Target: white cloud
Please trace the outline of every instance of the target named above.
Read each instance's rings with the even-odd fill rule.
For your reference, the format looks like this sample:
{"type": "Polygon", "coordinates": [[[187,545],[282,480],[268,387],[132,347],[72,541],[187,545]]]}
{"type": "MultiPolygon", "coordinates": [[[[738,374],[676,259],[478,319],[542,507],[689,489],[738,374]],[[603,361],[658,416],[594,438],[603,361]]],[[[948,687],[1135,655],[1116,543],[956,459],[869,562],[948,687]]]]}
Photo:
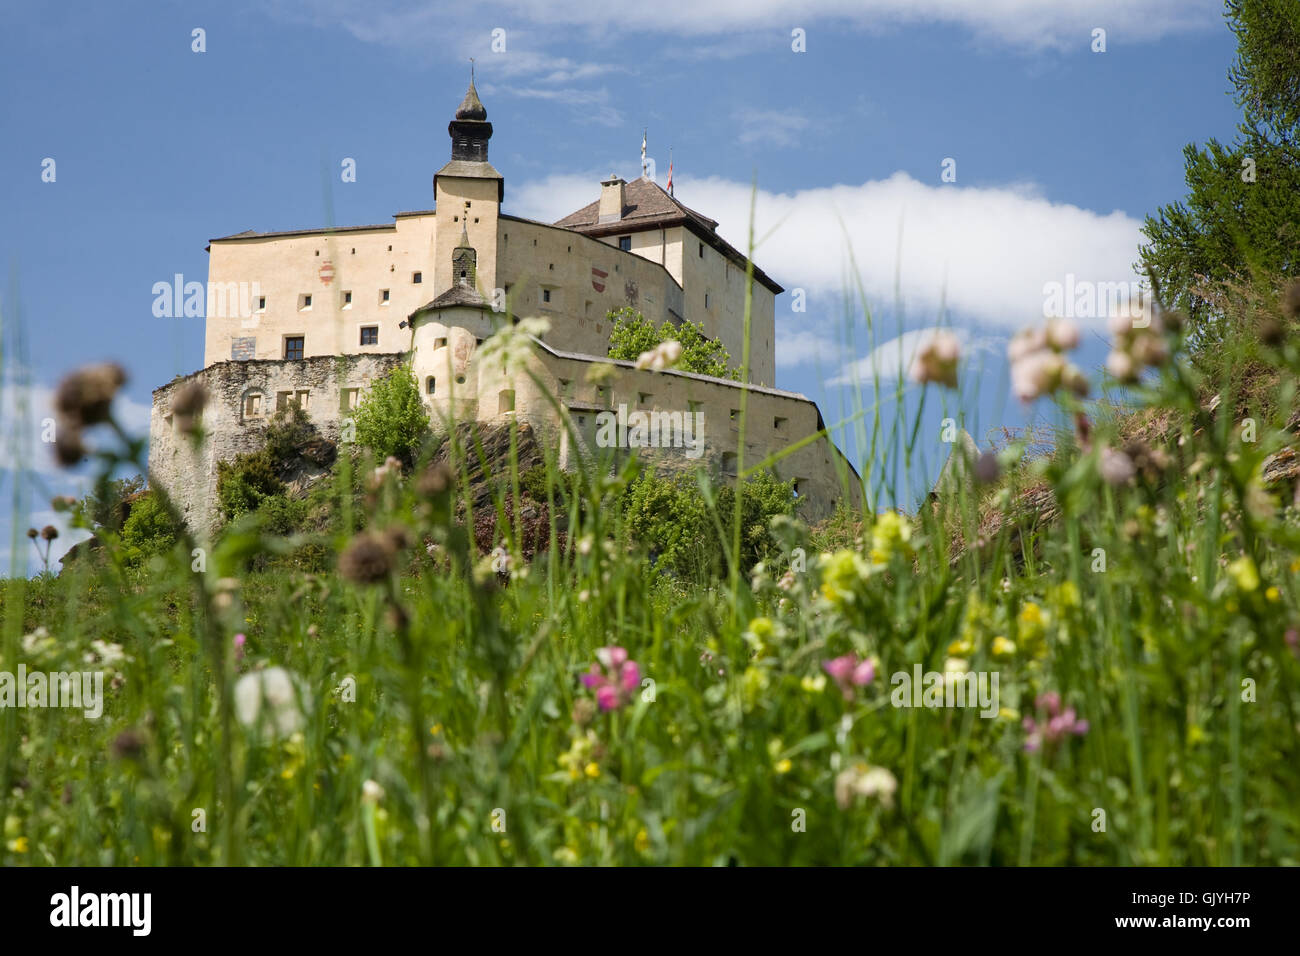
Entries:
{"type": "Polygon", "coordinates": [[[896,381],[900,376],[905,377],[918,350],[931,336],[940,331],[946,331],[954,335],[962,345],[961,368],[965,368],[977,351],[993,351],[997,340],[975,336],[967,330],[959,328],[928,327],[905,332],[873,349],[867,356],[845,365],[838,375],[826,382],[828,386],[866,385],[876,381],[896,381]]]}
{"type": "MultiPolygon", "coordinates": [[[[755,198],[755,261],[785,287],[806,289],[810,312],[830,313],[842,308],[844,290],[856,288],[849,278],[857,276],[874,308],[894,303],[896,279],[907,314],[937,317],[944,307],[962,319],[1010,330],[1042,320],[1047,283],[1064,283],[1069,274],[1078,282],[1134,282],[1140,221],[1119,211],[1104,214],[1047,199],[1031,186],[973,187],[921,183],[900,172],[887,179],[777,193],[760,190],[755,198]]],[[[597,199],[604,172],[553,176],[507,190],[507,210],[549,223],[597,199]]],[[[747,247],[751,185],[713,177],[695,180],[678,177],[676,198],[720,223],[719,231],[742,252],[747,247]]]]}
{"type": "Polygon", "coordinates": [[[794,27],[806,29],[809,53],[816,51],[819,31],[846,27],[877,31],[883,27],[933,23],[964,28],[978,38],[1028,49],[1088,49],[1093,28],[1106,28],[1109,44],[1152,41],[1173,33],[1219,26],[1222,4],[1217,0],[1092,0],[1088,4],[1048,0],[806,0],[794,6],[787,0],[661,0],[652,4],[600,5],[562,0],[479,0],[461,14],[428,4],[426,0],[374,0],[358,8],[351,0],[283,0],[270,7],[276,15],[319,25],[340,24],[361,40],[409,48],[444,48],[449,34],[477,35],[480,48],[488,47],[492,28],[507,30],[507,52],[499,55],[504,61],[531,29],[561,36],[576,28],[596,37],[638,32],[695,38],[732,34],[775,33],[787,38],[794,27]]]}
{"type": "Polygon", "coordinates": [[[622,124],[623,117],[620,111],[610,103],[610,97],[607,89],[586,90],[574,88],[520,87],[511,86],[483,85],[483,95],[503,94],[520,98],[543,100],[565,106],[582,119],[600,125],[614,127],[622,124]]]}
{"type": "Polygon", "coordinates": [[[735,114],[741,128],[738,138],[739,142],[745,145],[767,143],[782,147],[793,145],[799,141],[799,136],[810,124],[808,117],[789,110],[763,110],[752,108],[746,108],[735,114]]]}

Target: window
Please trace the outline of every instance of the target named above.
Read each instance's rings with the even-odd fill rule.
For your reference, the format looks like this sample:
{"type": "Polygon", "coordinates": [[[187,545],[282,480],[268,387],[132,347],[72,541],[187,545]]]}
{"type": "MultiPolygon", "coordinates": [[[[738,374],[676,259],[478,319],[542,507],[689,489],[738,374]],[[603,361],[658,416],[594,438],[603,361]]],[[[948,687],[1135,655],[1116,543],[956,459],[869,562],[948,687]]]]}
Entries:
{"type": "Polygon", "coordinates": [[[342,397],[341,406],[346,411],[352,411],[358,408],[360,388],[344,388],[342,392],[342,397]]]}
{"type": "Polygon", "coordinates": [[[446,347],[448,343],[448,339],[445,337],[439,337],[434,339],[434,348],[436,349],[446,347]]]}
{"type": "Polygon", "coordinates": [[[352,302],[352,291],[343,291],[343,309],[350,309],[352,302]]]}
{"type": "Polygon", "coordinates": [[[464,375],[457,375],[455,379],[456,384],[461,385],[465,384],[466,379],[464,375]]]}
{"type": "Polygon", "coordinates": [[[436,378],[433,376],[428,376],[426,380],[426,393],[430,395],[435,394],[436,388],[436,378]]]}
{"type": "Polygon", "coordinates": [[[378,326],[365,326],[360,329],[360,345],[365,346],[372,346],[378,344],[378,326]]]}
{"type": "Polygon", "coordinates": [[[698,257],[703,259],[704,255],[704,245],[701,241],[698,246],[698,257]]]}
{"type": "Polygon", "coordinates": [[[258,312],[264,312],[266,308],[266,296],[260,296],[258,300],[258,312]]]}
{"type": "Polygon", "coordinates": [[[297,407],[305,411],[309,408],[310,392],[307,390],[298,390],[295,395],[295,403],[297,407]]]}
{"type": "Polygon", "coordinates": [[[652,393],[638,393],[638,403],[643,406],[647,406],[651,403],[652,397],[652,393]]]}
{"type": "Polygon", "coordinates": [[[739,416],[739,409],[730,409],[730,421],[734,423],[738,420],[739,416]]]}
{"type": "Polygon", "coordinates": [[[550,303],[552,300],[552,290],[548,289],[542,289],[542,301],[545,303],[550,303]]]}
{"type": "Polygon", "coordinates": [[[390,292],[388,289],[380,290],[380,295],[379,299],[381,305],[387,305],[390,301],[390,292]]]}
{"type": "Polygon", "coordinates": [[[787,422],[787,419],[782,417],[775,417],[773,421],[773,426],[775,430],[779,431],[783,430],[787,422]]]}
{"type": "Polygon", "coordinates": [[[618,246],[621,251],[631,251],[631,236],[621,236],[618,240],[618,246]]]}
{"type": "Polygon", "coordinates": [[[795,478],[792,482],[792,495],[797,498],[801,496],[800,486],[803,479],[795,478]]]}
{"type": "Polygon", "coordinates": [[[571,389],[572,381],[568,379],[558,379],[559,392],[561,397],[569,397],[571,393],[571,389]]]}
{"type": "Polygon", "coordinates": [[[609,399],[609,386],[598,386],[596,390],[597,399],[597,403],[603,406],[607,406],[609,399]]]}
{"type": "Polygon", "coordinates": [[[504,414],[514,412],[515,408],[515,394],[514,390],[503,390],[499,393],[498,408],[498,414],[504,414]]]}
{"type": "Polygon", "coordinates": [[[703,402],[695,400],[688,400],[688,411],[693,414],[701,411],[703,402]]]}
{"type": "Polygon", "coordinates": [[[704,306],[706,310],[710,308],[710,294],[706,292],[704,299],[704,306]]]}
{"type": "Polygon", "coordinates": [[[284,358],[287,360],[301,360],[304,356],[304,336],[290,336],[285,338],[284,343],[284,358]]]}
{"type": "Polygon", "coordinates": [[[413,273],[412,280],[413,284],[422,284],[422,272],[417,271],[413,273]]]}
{"type": "Polygon", "coordinates": [[[245,397],[244,406],[244,413],[245,417],[260,417],[262,414],[262,402],[263,396],[258,393],[251,393],[245,397]]]}
{"type": "Polygon", "coordinates": [[[293,401],[293,391],[282,391],[277,393],[276,410],[279,411],[286,409],[293,401]]]}
{"type": "Polygon", "coordinates": [[[299,310],[308,310],[312,308],[312,294],[303,294],[299,296],[299,310]]]}

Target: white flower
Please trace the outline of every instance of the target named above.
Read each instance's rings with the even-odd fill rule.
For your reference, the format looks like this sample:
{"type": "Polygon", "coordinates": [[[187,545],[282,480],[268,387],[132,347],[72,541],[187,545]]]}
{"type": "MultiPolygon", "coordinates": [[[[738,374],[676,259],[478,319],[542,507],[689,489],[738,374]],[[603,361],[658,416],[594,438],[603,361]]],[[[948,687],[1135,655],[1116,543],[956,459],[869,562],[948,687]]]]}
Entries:
{"type": "Polygon", "coordinates": [[[683,349],[681,343],[675,340],[669,340],[659,344],[653,349],[640,354],[635,364],[638,369],[647,369],[659,371],[672,367],[680,359],[683,349]]]}
{"type": "Polygon", "coordinates": [[[909,371],[910,379],[920,384],[935,382],[951,388],[957,388],[957,366],[960,356],[960,343],[956,336],[949,332],[941,331],[933,334],[922,343],[917,352],[909,371]]]}
{"type": "Polygon", "coordinates": [[[836,776],[835,793],[837,803],[841,809],[848,809],[857,797],[877,798],[885,809],[892,807],[894,794],[897,789],[897,780],[891,772],[881,767],[873,767],[859,761],[836,776]]]}
{"type": "Polygon", "coordinates": [[[1079,329],[1076,323],[1067,319],[1056,318],[1048,320],[1045,337],[1048,346],[1058,351],[1065,351],[1072,350],[1078,347],[1080,339],[1079,329]]]}
{"type": "Polygon", "coordinates": [[[1108,355],[1106,366],[1109,373],[1120,382],[1131,382],[1135,380],[1137,368],[1132,358],[1127,352],[1115,350],[1108,355]]]}
{"type": "Polygon", "coordinates": [[[311,706],[310,694],[305,687],[298,687],[289,672],[279,667],[271,667],[244,675],[235,685],[234,696],[236,715],[242,725],[252,731],[264,726],[271,737],[288,736],[300,730],[304,725],[303,709],[311,706]]]}
{"type": "Polygon", "coordinates": [[[1100,457],[1099,470],[1102,477],[1109,485],[1116,486],[1127,483],[1135,474],[1135,466],[1131,459],[1126,453],[1112,449],[1108,447],[1102,447],[1100,457]]]}
{"type": "Polygon", "coordinates": [[[362,803],[377,804],[385,797],[385,790],[381,785],[372,779],[367,779],[362,786],[362,803]]]}
{"type": "Polygon", "coordinates": [[[125,660],[126,656],[121,645],[108,643],[98,639],[91,642],[92,652],[85,654],[86,663],[99,663],[106,669],[110,669],[118,663],[125,660]]]}

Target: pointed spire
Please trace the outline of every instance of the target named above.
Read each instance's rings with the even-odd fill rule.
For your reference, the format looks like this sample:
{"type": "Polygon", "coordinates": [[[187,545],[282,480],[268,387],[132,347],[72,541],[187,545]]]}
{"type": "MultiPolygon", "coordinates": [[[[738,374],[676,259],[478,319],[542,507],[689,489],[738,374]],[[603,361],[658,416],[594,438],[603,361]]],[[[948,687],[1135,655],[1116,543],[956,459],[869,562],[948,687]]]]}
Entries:
{"type": "Polygon", "coordinates": [[[487,117],[486,110],[478,96],[475,86],[474,77],[474,61],[471,57],[471,80],[466,94],[455,115],[456,120],[463,120],[484,121],[487,117]]]}

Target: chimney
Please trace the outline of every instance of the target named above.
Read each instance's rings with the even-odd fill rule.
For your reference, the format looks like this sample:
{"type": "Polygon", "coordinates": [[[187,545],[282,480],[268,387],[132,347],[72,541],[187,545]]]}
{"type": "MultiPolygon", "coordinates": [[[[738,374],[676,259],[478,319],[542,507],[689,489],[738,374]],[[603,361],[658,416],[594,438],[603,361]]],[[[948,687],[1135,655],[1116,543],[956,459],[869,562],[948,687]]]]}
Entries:
{"type": "Polygon", "coordinates": [[[625,181],[621,178],[611,174],[610,178],[602,182],[602,190],[598,210],[598,222],[603,223],[620,221],[622,217],[625,201],[625,181]]]}

